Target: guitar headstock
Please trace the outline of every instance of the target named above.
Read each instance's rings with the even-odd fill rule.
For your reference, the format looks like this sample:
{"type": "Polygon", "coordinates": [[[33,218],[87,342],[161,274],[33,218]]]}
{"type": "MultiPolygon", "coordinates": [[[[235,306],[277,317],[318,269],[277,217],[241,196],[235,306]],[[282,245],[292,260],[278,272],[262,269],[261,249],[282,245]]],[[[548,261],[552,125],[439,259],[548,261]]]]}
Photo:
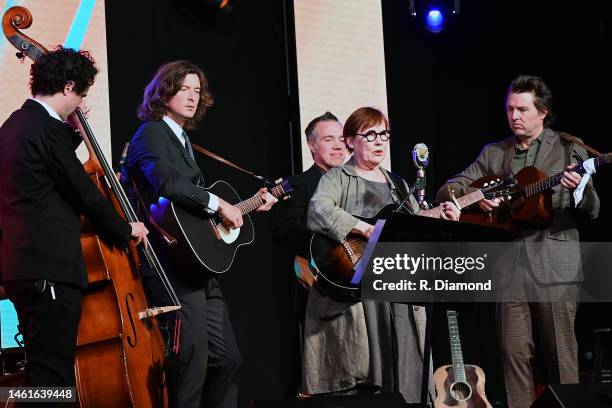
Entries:
{"type": "Polygon", "coordinates": [[[268,190],[270,191],[270,192],[274,197],[279,198],[284,196],[288,194],[294,190],[287,179],[280,179],[276,181],[276,185],[268,190]]]}
{"type": "Polygon", "coordinates": [[[518,184],[516,180],[512,178],[503,180],[498,178],[485,183],[480,189],[485,199],[492,200],[497,198],[504,200],[512,200],[518,192],[516,188],[518,184]]]}

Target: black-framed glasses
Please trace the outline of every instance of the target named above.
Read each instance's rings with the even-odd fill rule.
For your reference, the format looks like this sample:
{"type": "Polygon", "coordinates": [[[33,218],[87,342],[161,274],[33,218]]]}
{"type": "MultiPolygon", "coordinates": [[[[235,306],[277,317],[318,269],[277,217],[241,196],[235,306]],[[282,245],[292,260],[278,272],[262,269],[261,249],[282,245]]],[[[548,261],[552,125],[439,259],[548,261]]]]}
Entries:
{"type": "Polygon", "coordinates": [[[378,136],[380,137],[381,141],[387,141],[391,138],[391,134],[390,130],[387,130],[387,129],[380,132],[375,132],[377,131],[371,130],[369,131],[364,134],[355,134],[364,138],[369,142],[374,142],[378,136]]]}

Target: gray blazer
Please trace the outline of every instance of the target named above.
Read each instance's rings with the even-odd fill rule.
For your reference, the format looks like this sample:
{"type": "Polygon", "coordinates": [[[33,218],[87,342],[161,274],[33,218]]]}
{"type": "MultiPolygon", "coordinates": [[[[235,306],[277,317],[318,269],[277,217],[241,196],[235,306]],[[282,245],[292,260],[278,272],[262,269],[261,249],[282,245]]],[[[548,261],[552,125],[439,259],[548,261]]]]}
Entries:
{"type": "MultiPolygon", "coordinates": [[[[598,216],[600,203],[591,179],[585,189],[583,198],[577,208],[575,208],[571,191],[559,185],[553,188],[552,204],[553,210],[553,218],[549,226],[538,229],[523,230],[517,240],[523,242],[529,263],[537,279],[544,284],[569,282],[582,280],[578,226],[580,219],[592,219],[598,216]]],[[[486,145],[476,160],[463,171],[446,182],[438,192],[437,201],[446,201],[448,197],[448,186],[452,185],[458,197],[475,190],[468,185],[482,177],[492,175],[509,176],[511,172],[511,165],[515,152],[516,138],[512,136],[501,141],[486,145]]],[[[575,163],[574,152],[586,159],[588,153],[581,147],[567,142],[559,137],[558,133],[546,127],[542,136],[542,142],[537,154],[534,166],[550,176],[563,171],[571,163],[575,163]]]]}

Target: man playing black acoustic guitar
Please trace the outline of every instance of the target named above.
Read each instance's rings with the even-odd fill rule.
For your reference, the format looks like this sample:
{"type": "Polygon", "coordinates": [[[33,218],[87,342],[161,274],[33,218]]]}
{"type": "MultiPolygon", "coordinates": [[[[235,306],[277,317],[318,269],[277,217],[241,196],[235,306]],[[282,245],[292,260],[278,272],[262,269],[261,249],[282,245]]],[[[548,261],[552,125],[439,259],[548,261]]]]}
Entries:
{"type": "MultiPolygon", "coordinates": [[[[243,223],[241,210],[203,189],[203,174],[196,163],[188,136],[183,129],[193,129],[213,102],[205,76],[199,67],[185,61],[175,61],[161,66],[145,90],[143,101],[138,110],[139,119],[146,121],[138,130],[131,143],[128,156],[128,173],[135,183],[144,203],[148,206],[160,197],[165,197],[175,204],[192,212],[199,212],[204,216],[217,213],[229,228],[240,228],[243,223]]],[[[238,379],[237,374],[241,359],[234,336],[225,302],[217,280],[213,278],[207,280],[203,286],[193,286],[183,281],[178,275],[191,272],[173,270],[167,266],[168,275],[182,305],[180,351],[175,365],[173,383],[171,387],[173,406],[182,408],[206,406],[235,408],[237,404],[238,379]],[[213,369],[207,378],[207,367],[213,369]]],[[[158,290],[156,280],[144,278],[144,282],[154,303],[164,304],[162,299],[157,298],[162,291],[158,290]]],[[[277,200],[264,189],[258,192],[263,202],[257,211],[268,211],[277,200]]]]}

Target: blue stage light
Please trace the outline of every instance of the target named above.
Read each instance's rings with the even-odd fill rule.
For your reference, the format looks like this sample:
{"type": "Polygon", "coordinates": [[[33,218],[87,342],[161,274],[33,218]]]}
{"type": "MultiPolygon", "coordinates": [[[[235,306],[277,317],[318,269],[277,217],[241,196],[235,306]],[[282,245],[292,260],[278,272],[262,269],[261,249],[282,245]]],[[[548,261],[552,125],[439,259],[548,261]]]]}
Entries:
{"type": "Polygon", "coordinates": [[[431,9],[426,16],[426,26],[429,31],[433,33],[438,33],[443,29],[444,25],[444,16],[439,9],[431,9]]]}

